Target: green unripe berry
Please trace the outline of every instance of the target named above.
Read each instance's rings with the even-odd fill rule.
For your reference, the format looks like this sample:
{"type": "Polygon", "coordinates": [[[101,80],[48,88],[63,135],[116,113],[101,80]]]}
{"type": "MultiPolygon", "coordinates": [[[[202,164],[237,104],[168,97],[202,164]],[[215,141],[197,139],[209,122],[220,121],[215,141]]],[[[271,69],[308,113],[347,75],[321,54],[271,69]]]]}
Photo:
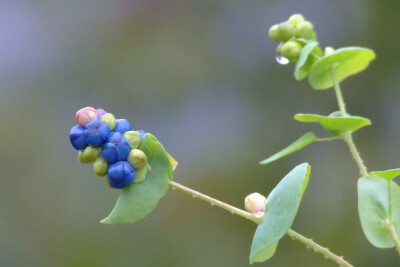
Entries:
{"type": "Polygon", "coordinates": [[[116,120],[113,114],[109,113],[107,113],[103,115],[100,119],[110,127],[111,131],[113,131],[115,129],[116,125],[116,120]]]}
{"type": "Polygon", "coordinates": [[[274,24],[276,25],[271,26],[268,32],[270,38],[274,41],[278,42],[282,41],[281,38],[278,28],[278,24],[274,24]]]}
{"type": "Polygon", "coordinates": [[[83,151],[82,156],[84,160],[85,161],[89,162],[93,162],[100,156],[101,152],[101,147],[87,146],[83,151]]]}
{"type": "Polygon", "coordinates": [[[295,32],[296,38],[300,38],[309,39],[313,36],[314,32],[314,28],[313,24],[308,21],[305,21],[298,23],[295,28],[295,32]]]}
{"type": "Polygon", "coordinates": [[[83,151],[79,151],[78,156],[79,162],[84,164],[89,163],[91,162],[89,161],[83,157],[83,151]]]}
{"type": "Polygon", "coordinates": [[[303,15],[301,14],[294,14],[289,17],[288,22],[294,27],[299,23],[305,21],[305,19],[303,15]]]}
{"type": "Polygon", "coordinates": [[[278,31],[282,41],[286,41],[293,37],[294,33],[293,34],[294,27],[293,29],[292,25],[287,22],[284,22],[278,25],[278,31]]]}
{"type": "Polygon", "coordinates": [[[128,162],[136,169],[140,169],[144,168],[147,164],[148,162],[147,157],[144,152],[138,149],[132,149],[129,154],[128,157],[128,162]]]}
{"type": "Polygon", "coordinates": [[[140,183],[144,181],[146,177],[146,175],[150,168],[145,168],[147,167],[140,169],[139,168],[136,172],[135,178],[133,182],[135,184],[136,184],[140,183]]]}
{"type": "Polygon", "coordinates": [[[281,52],[282,56],[283,56],[291,61],[292,63],[297,61],[300,55],[300,54],[302,47],[301,43],[300,43],[296,41],[288,41],[282,45],[281,52]]]}
{"type": "Polygon", "coordinates": [[[109,166],[107,162],[104,158],[100,157],[94,162],[93,167],[94,172],[99,176],[102,177],[106,175],[107,175],[108,168],[109,166]]]}
{"type": "Polygon", "coordinates": [[[280,43],[277,48],[276,51],[278,54],[282,54],[282,47],[284,43],[280,43]]]}
{"type": "Polygon", "coordinates": [[[135,131],[128,131],[123,134],[123,135],[128,142],[131,148],[134,149],[138,148],[140,144],[141,140],[141,134],[135,131]]]}

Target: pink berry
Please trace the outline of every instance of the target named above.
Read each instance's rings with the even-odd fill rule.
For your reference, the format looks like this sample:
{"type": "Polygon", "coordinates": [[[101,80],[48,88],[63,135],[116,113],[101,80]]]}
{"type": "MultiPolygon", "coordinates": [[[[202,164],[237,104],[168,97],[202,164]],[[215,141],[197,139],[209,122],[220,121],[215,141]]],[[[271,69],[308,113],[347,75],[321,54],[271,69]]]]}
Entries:
{"type": "Polygon", "coordinates": [[[97,118],[97,113],[95,109],[91,107],[87,107],[80,109],[76,114],[76,121],[80,126],[85,127],[88,122],[93,119],[97,118]]]}

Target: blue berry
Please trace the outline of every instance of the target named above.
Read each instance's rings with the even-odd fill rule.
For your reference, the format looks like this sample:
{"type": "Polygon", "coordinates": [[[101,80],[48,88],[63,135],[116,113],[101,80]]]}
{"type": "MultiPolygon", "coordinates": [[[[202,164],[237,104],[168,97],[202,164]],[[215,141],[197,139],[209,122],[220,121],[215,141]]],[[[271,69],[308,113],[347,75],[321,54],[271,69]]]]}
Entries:
{"type": "Polygon", "coordinates": [[[77,150],[81,150],[85,149],[88,145],[88,144],[85,137],[85,128],[79,125],[77,125],[73,127],[72,128],[69,135],[70,141],[73,147],[77,150]]]}
{"type": "Polygon", "coordinates": [[[86,139],[87,143],[93,146],[100,146],[105,142],[111,131],[108,125],[99,119],[92,119],[85,127],[85,131],[86,139]]]}
{"type": "Polygon", "coordinates": [[[119,119],[117,120],[116,121],[116,126],[114,130],[114,132],[119,132],[120,134],[124,134],[126,132],[131,130],[131,126],[129,122],[125,119],[119,119]]]}
{"type": "Polygon", "coordinates": [[[114,163],[118,161],[126,161],[127,157],[128,156],[131,149],[129,144],[127,140],[118,132],[115,132],[109,136],[107,140],[107,141],[103,147],[102,153],[102,157],[106,159],[109,163],[114,163]]]}
{"type": "Polygon", "coordinates": [[[119,161],[109,167],[107,175],[108,181],[111,187],[119,189],[121,189],[131,184],[133,181],[135,177],[136,173],[135,169],[127,162],[125,161],[119,161]]]}

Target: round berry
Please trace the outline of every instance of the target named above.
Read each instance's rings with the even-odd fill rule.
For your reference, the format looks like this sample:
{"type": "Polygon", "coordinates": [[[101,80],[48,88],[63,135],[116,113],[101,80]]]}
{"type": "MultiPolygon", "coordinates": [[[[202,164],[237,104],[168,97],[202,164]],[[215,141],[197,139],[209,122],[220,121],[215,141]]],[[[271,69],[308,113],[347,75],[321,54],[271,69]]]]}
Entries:
{"type": "Polygon", "coordinates": [[[135,131],[128,131],[123,134],[123,135],[128,142],[131,148],[134,149],[138,148],[140,144],[141,140],[141,136],[139,132],[135,131]]]}
{"type": "Polygon", "coordinates": [[[100,118],[108,112],[103,109],[98,109],[96,110],[97,116],[97,118],[100,118]]]}
{"type": "Polygon", "coordinates": [[[296,32],[296,34],[295,32],[296,38],[301,38],[308,39],[312,38],[312,37],[314,33],[314,28],[313,24],[308,21],[305,21],[298,23],[295,28],[296,32]]]}
{"type": "Polygon", "coordinates": [[[132,149],[129,154],[128,157],[128,162],[136,169],[141,169],[143,168],[147,165],[148,161],[146,154],[142,151],[138,149],[132,149]]]}
{"type": "Polygon", "coordinates": [[[78,111],[77,112],[75,118],[76,116],[76,121],[78,124],[79,125],[85,127],[87,123],[93,119],[97,118],[97,113],[95,109],[91,107],[87,107],[83,108],[78,111]]]}
{"type": "Polygon", "coordinates": [[[301,14],[293,14],[293,15],[289,17],[288,22],[294,27],[299,23],[305,21],[305,19],[303,15],[301,14]]]}
{"type": "Polygon", "coordinates": [[[282,41],[286,41],[291,38],[292,38],[294,34],[293,32],[294,28],[293,29],[292,25],[287,22],[285,22],[278,25],[278,31],[282,41]]]}
{"type": "Polygon", "coordinates": [[[116,120],[113,114],[109,113],[107,113],[105,114],[101,117],[101,119],[104,123],[105,122],[110,128],[112,132],[115,128],[116,126],[116,120]]]}
{"type": "Polygon", "coordinates": [[[120,134],[124,134],[126,132],[131,130],[131,126],[129,122],[125,119],[119,119],[117,120],[116,121],[116,126],[114,130],[114,132],[119,132],[120,134]]]}
{"type": "Polygon", "coordinates": [[[114,188],[121,189],[129,185],[133,182],[136,173],[134,169],[128,162],[124,161],[120,161],[116,163],[111,165],[108,170],[107,175],[108,181],[110,186],[114,188]]]}
{"type": "Polygon", "coordinates": [[[299,42],[295,41],[289,41],[282,45],[281,51],[282,55],[288,59],[292,62],[294,62],[298,60],[302,47],[302,46],[299,42]]]}
{"type": "Polygon", "coordinates": [[[73,147],[77,150],[83,150],[88,145],[85,136],[85,128],[79,125],[75,125],[77,126],[73,126],[71,130],[69,135],[70,141],[73,147]]]}
{"type": "Polygon", "coordinates": [[[103,158],[105,158],[110,164],[114,163],[118,161],[126,161],[127,158],[131,149],[131,148],[127,140],[118,132],[115,132],[109,136],[106,143],[104,144],[103,149],[101,154],[103,158]]]}
{"type": "Polygon", "coordinates": [[[268,32],[270,38],[274,41],[278,42],[282,41],[281,37],[279,33],[278,26],[278,24],[274,24],[276,25],[271,26],[268,32]]]}
{"type": "Polygon", "coordinates": [[[109,126],[106,123],[99,119],[93,119],[86,125],[85,130],[85,134],[87,143],[94,146],[100,146],[105,142],[111,131],[109,126]]]}
{"type": "Polygon", "coordinates": [[[94,172],[99,176],[103,177],[104,176],[107,174],[109,166],[106,160],[105,159],[100,157],[101,158],[96,158],[98,159],[94,162],[93,167],[94,172]]]}

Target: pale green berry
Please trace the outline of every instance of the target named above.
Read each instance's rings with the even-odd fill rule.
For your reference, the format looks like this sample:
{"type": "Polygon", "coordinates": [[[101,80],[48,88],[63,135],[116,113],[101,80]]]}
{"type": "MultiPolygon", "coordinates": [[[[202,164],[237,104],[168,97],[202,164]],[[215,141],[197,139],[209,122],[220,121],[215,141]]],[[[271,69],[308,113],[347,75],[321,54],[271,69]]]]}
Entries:
{"type": "Polygon", "coordinates": [[[85,163],[90,163],[90,161],[88,161],[88,160],[84,158],[83,153],[83,151],[79,151],[78,156],[79,162],[82,163],[87,164],[85,163]]]}
{"type": "Polygon", "coordinates": [[[301,14],[294,14],[289,17],[288,22],[294,27],[299,23],[305,21],[305,19],[303,15],[301,14]]]}
{"type": "Polygon", "coordinates": [[[276,51],[278,54],[282,54],[282,50],[281,52],[282,48],[282,47],[284,43],[280,43],[277,48],[276,51]]]}
{"type": "Polygon", "coordinates": [[[284,22],[278,25],[278,31],[282,41],[286,41],[293,37],[294,33],[293,34],[294,27],[293,29],[292,25],[287,22],[284,22]]]}
{"type": "Polygon", "coordinates": [[[141,134],[135,131],[128,131],[123,134],[123,135],[128,142],[131,148],[134,149],[138,148],[140,144],[141,140],[141,134]]]}
{"type": "Polygon", "coordinates": [[[274,24],[276,25],[271,26],[268,32],[270,38],[274,41],[278,42],[282,41],[279,32],[278,28],[278,24],[274,24]]]}
{"type": "Polygon", "coordinates": [[[91,162],[93,162],[100,156],[101,152],[101,147],[100,147],[89,146],[84,149],[82,154],[84,161],[91,162]]]}
{"type": "Polygon", "coordinates": [[[144,168],[136,170],[136,173],[135,178],[133,182],[135,184],[141,183],[146,179],[147,171],[148,173],[151,169],[149,165],[148,165],[144,168]]]}
{"type": "Polygon", "coordinates": [[[128,162],[136,169],[140,169],[144,168],[147,164],[148,162],[146,154],[142,151],[138,149],[132,149],[129,154],[128,157],[128,162]]]}
{"type": "Polygon", "coordinates": [[[288,59],[292,62],[296,62],[298,59],[299,58],[302,47],[301,43],[300,43],[296,41],[288,41],[282,45],[281,52],[282,56],[283,56],[288,59]]]}
{"type": "Polygon", "coordinates": [[[298,23],[295,28],[295,32],[296,38],[312,39],[314,32],[314,28],[313,24],[308,21],[305,21],[298,23]]]}
{"type": "Polygon", "coordinates": [[[100,118],[103,122],[107,124],[111,130],[112,132],[115,129],[116,125],[116,120],[114,115],[110,113],[107,113],[105,114],[100,118]]]}
{"type": "Polygon", "coordinates": [[[93,167],[94,172],[99,176],[102,177],[106,175],[107,175],[108,167],[109,167],[108,163],[104,158],[100,157],[94,162],[93,167]]]}

